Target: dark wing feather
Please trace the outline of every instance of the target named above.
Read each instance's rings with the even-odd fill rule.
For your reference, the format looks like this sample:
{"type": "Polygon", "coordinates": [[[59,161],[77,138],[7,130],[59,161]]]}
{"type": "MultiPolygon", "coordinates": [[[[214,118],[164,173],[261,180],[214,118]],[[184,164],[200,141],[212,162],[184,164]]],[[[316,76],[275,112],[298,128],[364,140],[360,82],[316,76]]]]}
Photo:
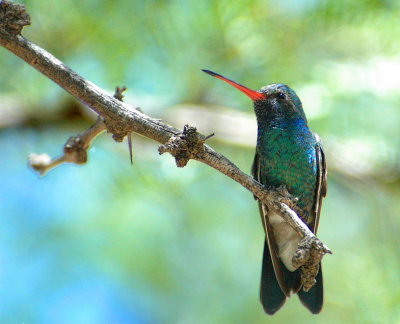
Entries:
{"type": "Polygon", "coordinates": [[[316,151],[317,167],[317,181],[315,201],[314,208],[314,220],[310,227],[314,234],[317,232],[319,221],[321,209],[322,201],[323,197],[325,197],[327,193],[327,174],[325,157],[322,146],[322,143],[317,134],[314,133],[316,143],[315,147],[316,151]]]}

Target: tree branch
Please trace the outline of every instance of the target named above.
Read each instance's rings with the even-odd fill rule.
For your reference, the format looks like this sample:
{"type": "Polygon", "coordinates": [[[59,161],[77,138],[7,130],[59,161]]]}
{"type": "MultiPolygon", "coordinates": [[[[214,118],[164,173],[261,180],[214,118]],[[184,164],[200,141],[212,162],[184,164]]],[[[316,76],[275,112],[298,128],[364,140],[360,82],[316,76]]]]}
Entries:
{"type": "MultiPolygon", "coordinates": [[[[293,210],[296,210],[296,199],[277,190],[268,189],[248,175],[241,171],[236,165],[204,143],[207,138],[198,133],[194,127],[185,126],[183,132],[159,120],[149,117],[138,110],[111,96],[89,81],[83,78],[45,50],[20,35],[21,30],[24,25],[30,24],[30,20],[23,7],[4,0],[0,4],[0,45],[16,55],[62,87],[76,98],[96,112],[100,116],[96,124],[87,131],[69,139],[64,147],[64,154],[59,158],[52,160],[48,158],[40,164],[37,157],[31,157],[32,163],[42,174],[52,167],[66,161],[78,163],[86,163],[87,155],[86,150],[94,136],[106,129],[118,143],[122,141],[124,137],[134,132],[163,144],[159,149],[160,153],[169,152],[174,156],[178,167],[183,167],[190,159],[194,159],[210,166],[236,181],[251,192],[270,209],[276,209],[299,234],[307,244],[299,245],[298,258],[293,261],[298,266],[318,267],[319,262],[325,253],[331,253],[329,249],[309,230],[293,210]]],[[[303,270],[303,283],[313,282],[316,272],[303,270]]]]}

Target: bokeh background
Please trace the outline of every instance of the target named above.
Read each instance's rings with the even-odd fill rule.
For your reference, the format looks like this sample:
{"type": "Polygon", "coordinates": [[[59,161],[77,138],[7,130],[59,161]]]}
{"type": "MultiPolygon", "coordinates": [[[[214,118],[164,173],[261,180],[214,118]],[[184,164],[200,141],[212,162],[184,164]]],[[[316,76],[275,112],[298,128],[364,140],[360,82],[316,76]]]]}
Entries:
{"type": "Polygon", "coordinates": [[[116,144],[107,133],[97,137],[89,153],[89,161],[85,166],[62,165],[41,178],[27,166],[28,155],[33,152],[58,156],[66,140],[89,126],[95,118],[88,109],[28,65],[4,49],[0,49],[0,323],[317,323],[394,323],[400,321],[400,166],[399,162],[400,94],[400,2],[396,0],[322,0],[254,1],[242,0],[162,1],[96,0],[74,1],[21,1],[31,15],[33,25],[24,29],[24,35],[53,54],[83,76],[111,93],[116,85],[126,85],[125,101],[154,117],[163,119],[181,129],[186,122],[196,126],[205,134],[216,132],[208,143],[248,172],[253,158],[256,131],[251,101],[233,88],[201,72],[202,67],[211,69],[255,89],[270,83],[283,82],[294,88],[302,100],[311,127],[323,140],[329,171],[328,195],[324,202],[318,235],[335,253],[324,258],[325,304],[321,315],[311,316],[294,295],[273,318],[265,316],[258,300],[263,234],[256,203],[251,194],[228,178],[195,160],[179,170],[170,156],[158,156],[157,143],[133,135],[134,165],[130,166],[127,143],[116,144]]]}

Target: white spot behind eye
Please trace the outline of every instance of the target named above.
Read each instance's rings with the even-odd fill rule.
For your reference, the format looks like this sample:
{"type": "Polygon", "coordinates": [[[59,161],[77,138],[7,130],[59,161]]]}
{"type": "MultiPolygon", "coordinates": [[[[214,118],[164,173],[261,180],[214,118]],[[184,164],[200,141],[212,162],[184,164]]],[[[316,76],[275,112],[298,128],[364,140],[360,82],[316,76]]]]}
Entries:
{"type": "Polygon", "coordinates": [[[286,95],[284,93],[280,92],[277,94],[277,98],[279,99],[283,99],[281,100],[286,99],[286,95]]]}

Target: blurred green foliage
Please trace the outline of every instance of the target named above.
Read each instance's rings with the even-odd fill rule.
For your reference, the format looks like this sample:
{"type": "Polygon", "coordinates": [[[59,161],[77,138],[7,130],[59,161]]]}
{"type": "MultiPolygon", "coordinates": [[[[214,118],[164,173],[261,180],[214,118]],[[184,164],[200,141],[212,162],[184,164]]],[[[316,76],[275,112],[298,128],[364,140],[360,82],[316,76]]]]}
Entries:
{"type": "MultiPolygon", "coordinates": [[[[311,317],[294,296],[272,320],[264,314],[258,300],[263,234],[256,205],[250,193],[216,171],[192,161],[184,169],[177,169],[171,157],[158,155],[155,143],[134,136],[134,166],[130,167],[127,146],[114,143],[106,134],[95,140],[88,164],[82,167],[64,164],[40,180],[26,167],[26,158],[32,152],[46,152],[55,157],[67,138],[88,126],[89,122],[75,119],[63,112],[73,105],[68,94],[10,53],[0,49],[0,174],[1,256],[0,279],[3,295],[0,322],[87,323],[142,323],[155,322],[188,323],[259,323],[268,321],[306,323],[394,323],[400,321],[400,252],[400,201],[399,131],[400,127],[400,45],[398,41],[400,2],[394,0],[282,1],[127,1],[49,1],[23,1],[32,19],[32,26],[25,28],[24,35],[56,56],[82,75],[112,93],[115,85],[127,85],[126,101],[161,119],[171,108],[182,102],[195,103],[202,109],[212,110],[211,103],[253,114],[248,98],[201,73],[200,68],[210,68],[254,89],[270,83],[283,82],[295,89],[302,100],[311,128],[322,137],[328,158],[329,183],[318,235],[335,253],[324,258],[325,305],[321,315],[311,317]]],[[[255,142],[244,148],[219,141],[217,132],[210,144],[229,157],[244,170],[250,170],[255,142]]]]}

